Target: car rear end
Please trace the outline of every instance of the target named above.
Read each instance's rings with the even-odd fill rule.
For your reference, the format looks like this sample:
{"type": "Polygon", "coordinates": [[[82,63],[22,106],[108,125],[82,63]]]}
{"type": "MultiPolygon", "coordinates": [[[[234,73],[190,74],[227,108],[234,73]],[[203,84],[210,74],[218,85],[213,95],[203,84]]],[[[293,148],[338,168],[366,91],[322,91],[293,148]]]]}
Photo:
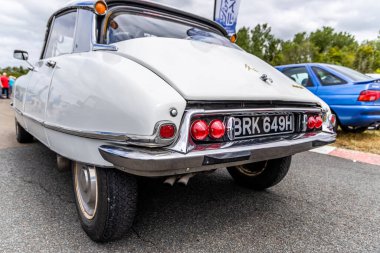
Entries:
{"type": "Polygon", "coordinates": [[[334,111],[339,117],[340,122],[342,125],[358,127],[366,127],[375,126],[380,123],[380,82],[375,80],[376,81],[364,82],[357,82],[352,85],[350,103],[343,105],[332,105],[331,107],[334,111]]]}
{"type": "Polygon", "coordinates": [[[127,145],[105,145],[99,148],[103,158],[122,170],[134,175],[156,177],[192,173],[211,170],[218,168],[228,167],[290,156],[320,146],[334,142],[336,137],[333,129],[335,122],[335,118],[328,109],[324,108],[317,104],[298,103],[238,102],[188,102],[188,104],[175,140],[171,146],[160,148],[145,148],[127,145]]]}

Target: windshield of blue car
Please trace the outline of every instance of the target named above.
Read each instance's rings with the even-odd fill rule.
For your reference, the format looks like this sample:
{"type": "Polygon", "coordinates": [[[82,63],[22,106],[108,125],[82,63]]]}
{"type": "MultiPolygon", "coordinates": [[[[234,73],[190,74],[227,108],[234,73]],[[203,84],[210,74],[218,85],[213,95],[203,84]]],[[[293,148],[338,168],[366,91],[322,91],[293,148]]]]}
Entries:
{"type": "Polygon", "coordinates": [[[375,79],[352,69],[346,67],[333,65],[329,65],[330,68],[349,78],[354,82],[357,82],[368,81],[375,79]]]}
{"type": "Polygon", "coordinates": [[[234,48],[239,48],[234,44],[229,41],[229,40],[216,30],[210,29],[208,27],[189,22],[184,21],[161,15],[149,15],[137,13],[119,12],[111,16],[108,22],[107,37],[108,44],[110,44],[133,39],[148,37],[160,37],[182,39],[199,41],[234,48]]]}

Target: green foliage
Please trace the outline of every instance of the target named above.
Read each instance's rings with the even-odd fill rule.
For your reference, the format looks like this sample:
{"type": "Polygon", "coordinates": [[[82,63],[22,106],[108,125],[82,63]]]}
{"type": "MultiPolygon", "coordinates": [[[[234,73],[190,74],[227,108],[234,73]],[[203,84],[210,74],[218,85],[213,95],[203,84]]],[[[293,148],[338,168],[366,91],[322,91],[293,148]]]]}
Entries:
{"type": "Polygon", "coordinates": [[[29,70],[24,68],[21,66],[19,67],[8,67],[1,69],[0,70],[0,74],[7,73],[8,76],[13,76],[17,78],[28,73],[29,71],[29,70]]]}
{"type": "Polygon", "coordinates": [[[380,72],[380,32],[378,39],[374,41],[366,41],[360,44],[356,40],[354,36],[346,32],[337,32],[331,27],[323,27],[311,33],[302,32],[294,35],[293,39],[285,41],[278,38],[271,32],[271,27],[267,24],[259,24],[253,29],[246,27],[241,28],[238,32],[238,37],[237,44],[246,51],[264,60],[273,65],[277,65],[297,63],[316,62],[330,63],[344,66],[356,69],[364,73],[369,73],[380,72]]]}

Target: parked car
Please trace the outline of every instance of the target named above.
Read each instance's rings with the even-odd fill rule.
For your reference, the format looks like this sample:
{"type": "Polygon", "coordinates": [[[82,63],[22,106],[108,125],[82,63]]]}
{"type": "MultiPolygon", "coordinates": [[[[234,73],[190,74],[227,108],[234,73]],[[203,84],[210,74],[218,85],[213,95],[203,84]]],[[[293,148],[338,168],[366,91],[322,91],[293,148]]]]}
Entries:
{"type": "Polygon", "coordinates": [[[368,76],[349,68],[336,65],[316,63],[308,63],[306,64],[298,64],[286,65],[275,67],[280,71],[297,83],[305,87],[318,96],[329,105],[333,113],[337,115],[338,122],[342,130],[348,132],[353,132],[357,133],[364,132],[369,127],[378,125],[380,122],[380,80],[368,76]]]}
{"type": "Polygon", "coordinates": [[[380,74],[374,73],[368,73],[365,75],[369,76],[374,79],[380,79],[380,74]]]}
{"type": "MultiPolygon", "coordinates": [[[[280,182],[288,172],[292,155],[335,141],[336,135],[333,130],[335,119],[328,106],[302,86],[297,85],[269,65],[231,43],[225,30],[215,22],[175,9],[147,1],[125,0],[110,0],[106,1],[76,1],[53,14],[48,23],[44,47],[39,61],[31,66],[32,71],[16,81],[13,105],[16,113],[17,140],[23,143],[33,141],[34,137],[58,154],[58,167],[62,169],[72,166],[74,191],[79,218],[84,229],[91,239],[102,242],[120,238],[131,226],[136,212],[137,190],[136,176],[145,177],[159,177],[168,184],[181,183],[186,185],[191,177],[199,173],[227,167],[229,172],[238,184],[257,190],[263,190],[280,182]]],[[[14,54],[17,59],[28,60],[28,53],[17,49],[14,54]]]]}

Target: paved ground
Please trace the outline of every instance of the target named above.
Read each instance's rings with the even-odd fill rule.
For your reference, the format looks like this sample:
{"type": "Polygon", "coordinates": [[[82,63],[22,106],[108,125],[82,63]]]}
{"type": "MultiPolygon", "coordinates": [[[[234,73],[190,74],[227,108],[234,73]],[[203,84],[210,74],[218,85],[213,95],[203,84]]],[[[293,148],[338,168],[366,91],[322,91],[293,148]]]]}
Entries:
{"type": "Polygon", "coordinates": [[[15,128],[14,113],[11,109],[10,104],[11,100],[7,99],[0,99],[0,139],[1,137],[0,145],[0,149],[2,149],[10,147],[21,147],[22,145],[17,143],[15,137],[15,128]]]}
{"type": "MultiPolygon", "coordinates": [[[[4,148],[0,149],[0,252],[35,252],[39,251],[52,252],[58,251],[71,252],[257,252],[380,252],[380,166],[367,165],[311,152],[295,155],[291,169],[285,180],[278,185],[264,192],[256,192],[237,187],[224,169],[213,174],[198,176],[192,179],[188,187],[178,187],[168,188],[159,182],[153,181],[140,183],[139,211],[133,229],[123,240],[108,244],[97,244],[88,239],[78,223],[73,197],[70,172],[59,173],[55,169],[55,155],[41,144],[36,143],[30,145],[4,148]]],[[[0,118],[0,137],[6,136],[5,130],[13,131],[10,127],[4,128],[4,117],[0,118]]]]}
{"type": "Polygon", "coordinates": [[[339,148],[329,145],[325,146],[323,146],[312,150],[312,152],[338,157],[347,159],[356,162],[360,162],[368,164],[376,165],[380,165],[380,155],[371,153],[358,151],[339,148]]]}

